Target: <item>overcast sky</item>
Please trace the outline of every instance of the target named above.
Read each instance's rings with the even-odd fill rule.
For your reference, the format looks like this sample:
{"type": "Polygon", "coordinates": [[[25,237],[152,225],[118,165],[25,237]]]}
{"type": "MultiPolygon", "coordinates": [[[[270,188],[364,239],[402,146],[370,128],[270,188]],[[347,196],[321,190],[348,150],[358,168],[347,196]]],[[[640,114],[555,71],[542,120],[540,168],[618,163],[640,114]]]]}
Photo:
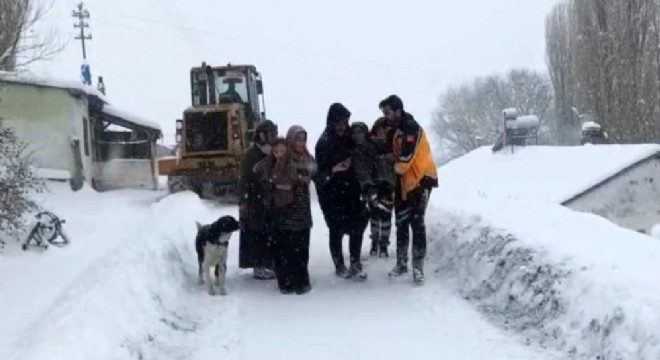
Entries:
{"type": "MultiPolygon", "coordinates": [[[[399,94],[410,112],[423,124],[428,124],[440,93],[448,86],[492,73],[502,73],[513,67],[529,67],[545,71],[544,18],[556,0],[358,0],[280,0],[276,1],[170,0],[90,0],[85,2],[91,13],[90,21],[93,38],[88,47],[88,56],[94,78],[104,76],[108,97],[114,105],[162,124],[166,143],[173,143],[174,121],[190,103],[189,86],[189,69],[205,60],[210,64],[249,63],[256,65],[263,75],[268,116],[279,124],[282,133],[291,125],[298,124],[308,129],[312,148],[324,125],[328,106],[333,102],[343,102],[353,113],[352,120],[371,124],[379,115],[377,103],[389,93],[399,94]]],[[[79,41],[71,40],[66,50],[53,61],[40,64],[33,69],[40,74],[67,79],[78,79],[82,54],[79,41]]],[[[79,0],[57,0],[47,20],[67,40],[74,36],[72,10],[79,0]]]]}

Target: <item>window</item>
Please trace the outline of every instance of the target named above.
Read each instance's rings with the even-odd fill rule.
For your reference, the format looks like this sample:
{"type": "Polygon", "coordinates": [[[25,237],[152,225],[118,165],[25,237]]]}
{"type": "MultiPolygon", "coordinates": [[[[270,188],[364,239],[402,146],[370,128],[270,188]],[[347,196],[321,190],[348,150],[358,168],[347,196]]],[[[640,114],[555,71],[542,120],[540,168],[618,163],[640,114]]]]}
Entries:
{"type": "Polygon", "coordinates": [[[90,147],[89,142],[90,144],[89,133],[89,123],[88,119],[84,117],[83,120],[83,132],[84,148],[84,152],[85,156],[90,156],[90,150],[89,152],[90,147]]]}
{"type": "Polygon", "coordinates": [[[248,96],[248,90],[246,78],[244,74],[240,72],[228,71],[223,74],[218,74],[217,78],[215,79],[216,93],[219,99],[223,97],[233,100],[235,99],[245,103],[249,101],[248,96]]]}
{"type": "Polygon", "coordinates": [[[255,116],[259,116],[260,109],[259,108],[259,100],[257,92],[256,83],[255,77],[253,73],[250,73],[249,80],[249,89],[251,106],[253,113],[254,111],[255,116]]]}

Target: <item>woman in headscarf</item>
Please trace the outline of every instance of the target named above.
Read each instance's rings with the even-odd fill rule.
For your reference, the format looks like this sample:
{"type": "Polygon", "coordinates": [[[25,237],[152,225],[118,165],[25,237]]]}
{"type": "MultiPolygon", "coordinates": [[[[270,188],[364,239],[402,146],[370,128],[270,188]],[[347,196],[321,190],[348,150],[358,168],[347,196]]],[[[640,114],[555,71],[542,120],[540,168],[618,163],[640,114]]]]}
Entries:
{"type": "Polygon", "coordinates": [[[284,295],[293,293],[302,294],[309,292],[311,287],[308,269],[310,237],[312,222],[309,183],[316,170],[316,162],[306,147],[307,133],[301,126],[292,126],[287,133],[286,142],[279,140],[275,142],[272,156],[265,159],[255,167],[255,173],[266,182],[270,190],[268,198],[269,218],[271,225],[275,259],[275,270],[279,289],[284,295]]]}

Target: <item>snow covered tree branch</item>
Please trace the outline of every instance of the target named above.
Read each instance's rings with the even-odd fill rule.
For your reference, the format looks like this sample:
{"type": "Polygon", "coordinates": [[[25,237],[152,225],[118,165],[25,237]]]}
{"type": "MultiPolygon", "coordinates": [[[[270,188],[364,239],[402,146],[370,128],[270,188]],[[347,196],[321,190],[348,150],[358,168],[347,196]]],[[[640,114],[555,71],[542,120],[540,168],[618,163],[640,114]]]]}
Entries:
{"type": "Polygon", "coordinates": [[[541,128],[543,132],[544,141],[549,142],[549,120],[552,114],[553,93],[550,81],[546,75],[526,69],[517,69],[509,72],[505,77],[499,76],[491,76],[476,79],[473,83],[463,85],[459,87],[450,87],[441,97],[439,107],[434,114],[434,118],[431,128],[439,140],[441,153],[440,161],[444,162],[471,151],[482,145],[494,144],[501,131],[502,112],[505,108],[516,107],[521,114],[537,115],[541,122],[541,128]]]}
{"type": "Polygon", "coordinates": [[[38,208],[37,204],[30,198],[30,192],[37,192],[43,190],[43,182],[36,178],[29,154],[26,153],[26,145],[19,141],[13,129],[4,125],[0,118],[0,233],[12,235],[18,234],[23,228],[23,215],[38,208]]]}
{"type": "Polygon", "coordinates": [[[54,31],[44,31],[36,28],[53,5],[52,1],[48,0],[0,0],[0,70],[12,71],[38,61],[47,60],[64,49],[65,44],[59,41],[54,31]]]}

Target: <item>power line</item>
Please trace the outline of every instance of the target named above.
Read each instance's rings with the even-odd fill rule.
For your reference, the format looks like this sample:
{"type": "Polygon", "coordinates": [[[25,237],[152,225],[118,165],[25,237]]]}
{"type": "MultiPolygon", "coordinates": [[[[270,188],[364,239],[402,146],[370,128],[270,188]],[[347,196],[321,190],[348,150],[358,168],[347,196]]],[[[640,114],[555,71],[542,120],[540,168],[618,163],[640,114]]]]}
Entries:
{"type": "MultiPolygon", "coordinates": [[[[345,64],[350,64],[350,66],[361,66],[365,68],[371,68],[378,66],[389,71],[397,70],[412,73],[431,73],[432,69],[423,69],[389,63],[376,63],[370,60],[366,64],[364,59],[347,56],[344,54],[340,57],[336,57],[332,54],[317,52],[312,52],[308,46],[291,47],[291,43],[281,44],[277,45],[277,51],[282,52],[289,52],[299,56],[305,53],[316,58],[332,59],[333,62],[341,62],[345,64]]],[[[107,13],[112,13],[121,17],[172,28],[191,33],[207,36],[216,40],[220,37],[229,38],[245,43],[251,43],[258,47],[264,46],[263,44],[253,40],[247,39],[242,35],[238,36],[224,31],[222,32],[204,30],[187,26],[180,25],[165,21],[135,15],[102,6],[107,13]]],[[[269,40],[268,45],[274,44],[269,40]]]]}
{"type": "MultiPolygon", "coordinates": [[[[288,49],[284,47],[269,49],[269,52],[274,51],[293,56],[299,61],[316,64],[316,70],[331,78],[335,78],[338,76],[345,76],[349,73],[344,70],[339,69],[335,66],[329,66],[328,61],[320,61],[326,58],[322,56],[314,56],[307,50],[305,55],[304,50],[288,49]]],[[[193,32],[216,40],[220,33],[191,28],[184,26],[171,24],[159,20],[149,19],[127,14],[122,17],[129,18],[148,23],[160,24],[164,26],[178,29],[184,31],[193,32]]],[[[133,31],[161,39],[162,36],[151,31],[110,21],[102,20],[97,20],[109,25],[133,31]]],[[[355,82],[359,82],[358,78],[364,81],[372,81],[373,79],[364,72],[360,71],[350,72],[351,79],[355,82]]],[[[403,88],[416,93],[427,95],[436,96],[436,92],[408,86],[403,86],[403,88]]],[[[345,59],[332,59],[332,63],[344,63],[352,67],[362,65],[345,59]]],[[[166,51],[170,53],[175,53],[176,46],[165,49],[159,48],[160,51],[166,51]]],[[[374,68],[369,64],[362,64],[365,67],[374,68]]],[[[124,14],[116,11],[107,11],[119,14],[124,14]]],[[[407,69],[411,74],[413,69],[407,69]]],[[[187,41],[179,40],[190,45],[187,41]]],[[[222,35],[226,37],[232,37],[225,34],[222,35]]],[[[261,49],[260,45],[255,49],[261,49]]],[[[243,42],[247,41],[239,40],[243,42]]]]}

